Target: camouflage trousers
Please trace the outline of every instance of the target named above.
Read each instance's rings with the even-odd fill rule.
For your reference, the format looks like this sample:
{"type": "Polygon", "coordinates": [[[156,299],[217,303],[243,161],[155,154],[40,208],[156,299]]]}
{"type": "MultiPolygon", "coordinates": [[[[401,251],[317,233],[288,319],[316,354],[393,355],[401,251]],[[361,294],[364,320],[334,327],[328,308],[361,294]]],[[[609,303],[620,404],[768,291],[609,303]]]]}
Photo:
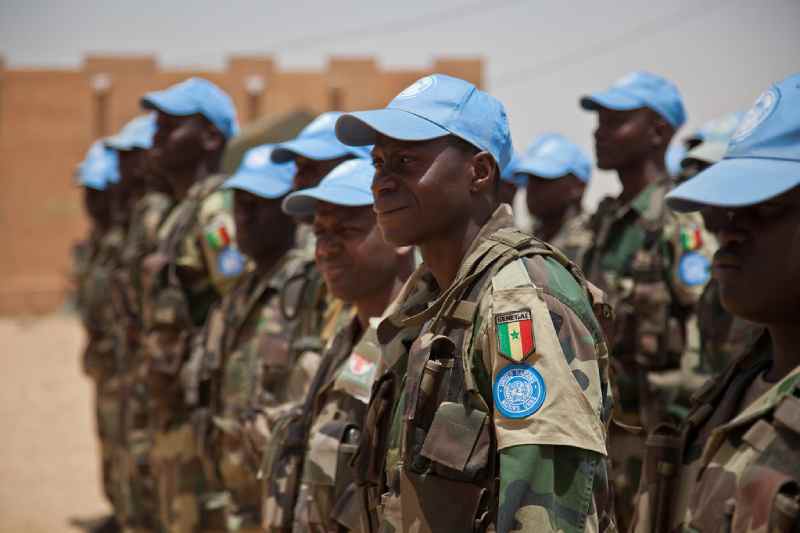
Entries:
{"type": "Polygon", "coordinates": [[[125,446],[120,449],[116,462],[119,471],[118,480],[118,490],[120,506],[120,520],[126,531],[154,531],[156,526],[156,487],[150,468],[150,458],[153,440],[147,422],[146,416],[148,408],[146,395],[140,384],[134,383],[126,389],[125,400],[123,404],[122,420],[125,437],[125,446]]]}
{"type": "Polygon", "coordinates": [[[99,379],[95,384],[95,413],[100,452],[102,481],[103,492],[112,507],[114,514],[119,517],[120,506],[119,481],[120,471],[118,463],[118,459],[122,448],[120,439],[121,431],[121,381],[115,377],[99,379]]]}
{"type": "Polygon", "coordinates": [[[203,460],[199,442],[191,424],[187,422],[174,425],[165,430],[155,432],[152,450],[150,454],[150,463],[157,491],[158,522],[162,531],[169,533],[222,533],[228,531],[224,517],[224,502],[216,493],[212,492],[214,475],[209,471],[207,462],[203,460]]]}

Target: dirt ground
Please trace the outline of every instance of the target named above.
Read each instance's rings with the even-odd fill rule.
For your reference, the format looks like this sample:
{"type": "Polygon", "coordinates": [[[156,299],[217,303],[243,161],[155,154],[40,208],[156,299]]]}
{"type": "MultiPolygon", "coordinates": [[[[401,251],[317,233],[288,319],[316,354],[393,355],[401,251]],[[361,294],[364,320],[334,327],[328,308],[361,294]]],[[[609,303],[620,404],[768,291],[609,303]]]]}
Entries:
{"type": "Polygon", "coordinates": [[[90,382],[81,374],[79,353],[83,343],[83,333],[76,318],[65,313],[37,319],[0,319],[0,444],[0,533],[55,533],[80,531],[70,525],[70,519],[95,517],[107,513],[108,507],[101,495],[93,413],[93,392],[90,382]]]}

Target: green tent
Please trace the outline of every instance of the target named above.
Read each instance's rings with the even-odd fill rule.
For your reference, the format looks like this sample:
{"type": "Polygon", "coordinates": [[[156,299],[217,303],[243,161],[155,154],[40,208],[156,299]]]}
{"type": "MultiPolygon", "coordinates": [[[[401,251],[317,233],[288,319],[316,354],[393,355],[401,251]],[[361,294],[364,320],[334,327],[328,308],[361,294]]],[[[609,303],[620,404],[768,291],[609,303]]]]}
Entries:
{"type": "Polygon", "coordinates": [[[244,127],[239,134],[227,144],[222,161],[222,173],[232,174],[238,167],[246,151],[253,147],[265,144],[273,144],[289,140],[295,137],[317,115],[305,110],[301,110],[273,116],[269,116],[258,119],[244,127]]]}

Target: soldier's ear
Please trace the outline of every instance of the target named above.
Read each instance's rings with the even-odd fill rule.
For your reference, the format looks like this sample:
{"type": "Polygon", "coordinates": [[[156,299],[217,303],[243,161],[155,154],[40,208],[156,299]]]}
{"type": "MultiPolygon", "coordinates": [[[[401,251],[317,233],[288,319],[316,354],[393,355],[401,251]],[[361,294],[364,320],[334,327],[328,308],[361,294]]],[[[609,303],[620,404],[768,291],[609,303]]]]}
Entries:
{"type": "Polygon", "coordinates": [[[659,115],[653,112],[655,118],[650,129],[651,143],[653,147],[657,148],[668,145],[674,133],[674,128],[659,115]]]}
{"type": "Polygon", "coordinates": [[[220,131],[215,127],[209,123],[207,127],[203,128],[202,142],[204,150],[208,152],[214,152],[221,151],[224,144],[224,137],[220,131]]]}
{"type": "Polygon", "coordinates": [[[470,187],[470,191],[474,193],[480,193],[489,191],[494,189],[499,177],[498,167],[493,158],[487,151],[481,151],[474,155],[471,160],[472,178],[470,187]]]}

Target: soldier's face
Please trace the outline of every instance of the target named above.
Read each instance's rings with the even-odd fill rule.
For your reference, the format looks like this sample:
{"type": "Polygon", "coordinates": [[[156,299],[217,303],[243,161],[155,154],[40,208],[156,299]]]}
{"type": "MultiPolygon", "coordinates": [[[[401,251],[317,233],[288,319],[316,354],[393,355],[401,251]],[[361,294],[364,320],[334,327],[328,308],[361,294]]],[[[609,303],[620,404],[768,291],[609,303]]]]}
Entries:
{"type": "Polygon", "coordinates": [[[800,188],[796,187],[792,190],[766,202],[752,206],[730,210],[714,208],[710,210],[713,218],[719,222],[718,235],[720,247],[713,259],[713,274],[719,283],[721,301],[726,310],[740,317],[764,324],[796,321],[796,313],[800,306],[800,188]],[[732,212],[734,217],[728,218],[728,212],[732,212]]]}
{"type": "Polygon", "coordinates": [[[316,246],[316,263],[329,289],[333,295],[347,302],[356,303],[366,297],[373,297],[390,289],[397,274],[399,261],[396,249],[384,240],[376,223],[376,217],[370,206],[358,207],[348,207],[319,202],[315,211],[313,227],[317,239],[316,246]]]}
{"type": "Polygon", "coordinates": [[[307,158],[299,155],[295,160],[296,166],[296,172],[293,181],[293,189],[297,190],[309,188],[317,186],[321,180],[337,166],[346,160],[352,158],[348,155],[343,157],[329,160],[316,160],[307,158]]]}
{"type": "Polygon", "coordinates": [[[107,191],[102,191],[94,189],[88,187],[84,187],[84,194],[83,198],[86,211],[93,223],[103,225],[108,222],[110,211],[110,196],[107,191]]]}
{"type": "Polygon", "coordinates": [[[540,218],[546,218],[559,215],[571,205],[580,202],[585,186],[576,176],[571,174],[557,179],[547,179],[539,176],[529,175],[526,191],[526,200],[529,212],[534,216],[540,218]]]}
{"type": "Polygon", "coordinates": [[[119,168],[121,179],[120,183],[123,189],[122,193],[128,200],[134,200],[142,195],[145,190],[148,176],[147,157],[147,151],[137,149],[135,150],[119,151],[119,168]]]}
{"type": "Polygon", "coordinates": [[[373,150],[373,161],[376,169],[372,187],[375,200],[374,208],[379,226],[386,240],[395,245],[419,245],[451,236],[455,238],[471,215],[472,201],[470,188],[472,180],[472,155],[459,148],[446,137],[427,141],[416,142],[400,141],[379,135],[373,150]]]}
{"type": "Polygon", "coordinates": [[[598,112],[598,125],[594,133],[597,164],[599,168],[609,170],[620,169],[637,162],[649,155],[652,149],[652,138],[651,131],[655,118],[650,110],[645,108],[627,111],[618,111],[601,108],[598,112]]]}
{"type": "Polygon", "coordinates": [[[277,250],[282,250],[289,246],[293,237],[294,229],[293,219],[284,213],[281,208],[282,198],[272,199],[263,198],[245,191],[236,189],[234,193],[234,219],[236,227],[236,240],[240,250],[251,258],[258,259],[269,255],[277,250]]]}
{"type": "Polygon", "coordinates": [[[152,149],[148,151],[150,161],[155,171],[169,179],[195,167],[199,161],[203,159],[209,151],[217,151],[223,142],[221,136],[209,122],[200,114],[181,116],[169,115],[159,111],[157,115],[157,129],[154,136],[152,149]]]}

